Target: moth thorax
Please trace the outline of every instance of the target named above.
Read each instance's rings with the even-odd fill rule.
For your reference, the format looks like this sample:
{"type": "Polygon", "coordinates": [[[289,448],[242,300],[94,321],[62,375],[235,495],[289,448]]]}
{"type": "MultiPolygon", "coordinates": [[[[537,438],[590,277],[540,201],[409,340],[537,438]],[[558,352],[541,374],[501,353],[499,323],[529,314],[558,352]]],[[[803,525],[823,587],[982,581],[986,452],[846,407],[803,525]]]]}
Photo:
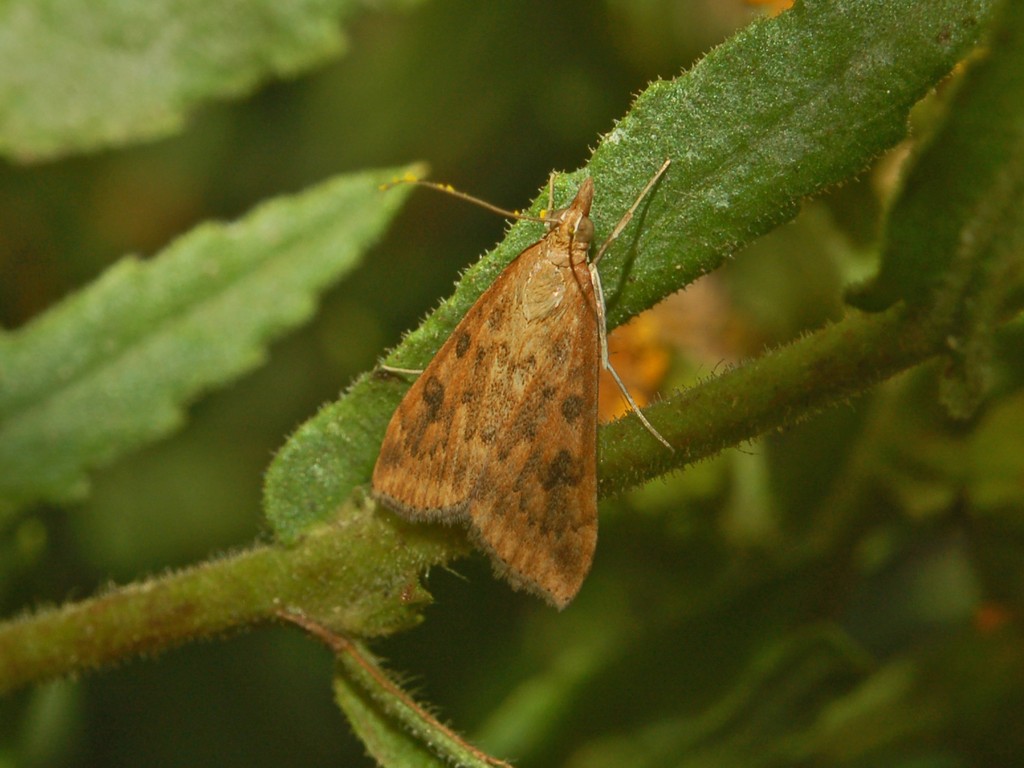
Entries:
{"type": "Polygon", "coordinates": [[[548,316],[562,305],[566,289],[566,280],[563,272],[568,263],[560,264],[555,259],[539,259],[532,267],[519,289],[520,305],[527,320],[531,322],[548,316]]]}

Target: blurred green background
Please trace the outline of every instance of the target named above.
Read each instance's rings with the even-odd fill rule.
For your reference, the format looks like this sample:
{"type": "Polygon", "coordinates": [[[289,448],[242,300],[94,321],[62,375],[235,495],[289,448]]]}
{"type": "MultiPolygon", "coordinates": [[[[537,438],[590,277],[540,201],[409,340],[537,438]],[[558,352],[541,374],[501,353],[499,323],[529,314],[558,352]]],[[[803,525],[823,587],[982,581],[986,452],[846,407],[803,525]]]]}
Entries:
{"type": "MultiPolygon", "coordinates": [[[[602,505],[601,538],[593,572],[577,602],[562,615],[494,580],[481,556],[429,575],[436,601],[422,627],[373,647],[458,729],[499,754],[533,765],[630,765],[625,745],[642,742],[651,764],[750,765],[818,764],[995,765],[1020,752],[1021,659],[1009,609],[988,596],[1020,560],[1000,524],[967,523],[961,499],[936,477],[960,459],[959,429],[918,404],[934,401],[933,372],[926,370],[802,426],[602,505]],[[878,468],[915,437],[937,448],[915,467],[887,469],[902,478],[882,492],[878,468]],[[893,453],[863,456],[864,445],[893,453]]],[[[346,22],[347,55],[310,75],[264,87],[249,98],[200,110],[177,138],[28,168],[0,165],[0,321],[12,330],[81,286],[125,253],[153,254],[201,220],[235,218],[266,198],[301,189],[338,172],[426,160],[434,177],[508,208],[527,204],[553,169],[575,169],[648,81],[673,77],[760,12],[737,0],[479,3],[439,0],[398,9],[368,9],[346,22]]],[[[502,220],[443,196],[418,192],[359,271],[329,293],[312,324],[274,345],[265,367],[193,405],[184,431],[94,475],[93,494],[75,509],[39,509],[9,522],[0,564],[4,614],[89,595],[106,585],[196,562],[267,536],[259,515],[262,472],[284,439],[448,294],[460,270],[502,236],[502,220]]],[[[328,653],[292,629],[264,628],[0,700],[0,765],[371,765],[331,700],[328,653]]],[[[870,250],[892,157],[806,210],[799,219],[760,242],[685,302],[660,310],[658,329],[672,360],[664,387],[677,386],[839,315],[842,285],[870,270],[870,250]]]]}

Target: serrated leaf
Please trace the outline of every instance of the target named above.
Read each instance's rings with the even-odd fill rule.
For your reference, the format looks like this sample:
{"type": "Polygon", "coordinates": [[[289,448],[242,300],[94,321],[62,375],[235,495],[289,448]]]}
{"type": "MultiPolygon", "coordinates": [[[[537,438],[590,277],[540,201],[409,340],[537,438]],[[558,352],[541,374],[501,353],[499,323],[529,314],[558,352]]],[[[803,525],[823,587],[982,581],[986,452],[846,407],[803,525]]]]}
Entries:
{"type": "Polygon", "coordinates": [[[345,43],[339,21],[365,5],[357,0],[295,0],[283,3],[272,0],[241,0],[217,4],[202,0],[108,0],[71,4],[58,0],[10,0],[0,5],[0,154],[24,160],[34,160],[160,137],[177,130],[190,112],[207,100],[241,96],[266,79],[293,76],[342,53],[345,43]]]}
{"type": "Polygon", "coordinates": [[[1024,68],[1024,5],[1008,1],[993,30],[989,52],[966,74],[949,109],[949,117],[927,146],[906,178],[902,193],[889,213],[882,266],[877,281],[859,297],[859,303],[875,310],[902,299],[913,305],[930,305],[936,323],[948,328],[952,375],[944,383],[943,398],[955,415],[967,416],[986,388],[993,331],[1009,295],[1019,290],[1024,276],[1024,111],[1020,75],[1024,68]]]}
{"type": "MultiPolygon", "coordinates": [[[[803,200],[863,170],[871,160],[906,136],[908,112],[979,40],[996,0],[920,0],[895,7],[887,0],[866,0],[838,5],[827,0],[810,0],[775,18],[756,21],[709,54],[690,71],[671,81],[657,81],[639,95],[629,113],[603,138],[586,170],[557,177],[556,206],[570,199],[586,174],[595,180],[595,243],[608,234],[665,157],[673,164],[632,223],[601,262],[610,326],[618,325],[722,263],[749,242],[796,215],[803,200]]],[[[422,365],[500,270],[542,232],[534,223],[515,225],[503,243],[466,272],[455,294],[402,344],[402,359],[409,368],[422,365]]],[[[533,204],[535,210],[547,204],[546,188],[533,204]]]]}
{"type": "Polygon", "coordinates": [[[1024,181],[1024,101],[1021,97],[1020,74],[1024,65],[1024,14],[1020,3],[1008,2],[992,34],[990,50],[975,61],[957,86],[957,95],[948,106],[948,118],[916,158],[887,217],[882,266],[874,284],[860,296],[859,303],[870,309],[882,309],[901,299],[917,304],[934,299],[934,292],[943,287],[957,259],[977,257],[991,244],[997,214],[1021,219],[1018,201],[1024,181]]]}
{"type": "Polygon", "coordinates": [[[147,262],[128,257],[112,267],[93,284],[13,333],[0,337],[0,499],[8,506],[39,499],[61,501],[85,492],[88,470],[172,431],[182,419],[182,407],[204,390],[227,381],[261,363],[266,342],[307,319],[313,313],[317,293],[353,268],[405,199],[407,189],[381,193],[377,186],[397,173],[391,169],[341,176],[303,193],[265,204],[233,224],[202,224],[147,262]]]}
{"type": "MultiPolygon", "coordinates": [[[[972,48],[991,12],[993,0],[920,0],[895,7],[886,0],[838,3],[813,0],[773,19],[756,22],[711,53],[691,71],[672,81],[655,83],[639,96],[632,110],[602,141],[587,169],[596,186],[593,217],[598,241],[609,232],[666,156],[674,164],[601,263],[611,327],[622,322],[719,265],[744,244],[796,214],[801,200],[865,168],[871,159],[905,135],[908,110],[972,48]]],[[[386,425],[405,388],[402,382],[362,378],[338,403],[330,405],[297,431],[271,464],[265,489],[265,509],[279,537],[292,541],[307,527],[330,517],[336,506],[369,477],[386,425]]],[[[544,231],[536,223],[522,222],[513,227],[505,241],[466,272],[457,289],[387,360],[394,366],[422,368],[463,315],[509,261],[544,231]]],[[[558,176],[555,203],[562,204],[575,192],[583,173],[558,176]]],[[[535,210],[547,204],[546,192],[534,203],[535,210]]]]}

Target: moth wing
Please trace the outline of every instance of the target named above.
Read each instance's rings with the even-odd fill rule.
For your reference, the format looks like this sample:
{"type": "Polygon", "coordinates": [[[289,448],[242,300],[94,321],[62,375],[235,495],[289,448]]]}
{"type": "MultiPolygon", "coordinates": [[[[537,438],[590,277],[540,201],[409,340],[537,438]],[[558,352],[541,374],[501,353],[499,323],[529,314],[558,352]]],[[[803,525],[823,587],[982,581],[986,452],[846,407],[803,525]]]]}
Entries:
{"type": "Polygon", "coordinates": [[[578,591],[591,565],[597,537],[596,443],[599,342],[592,281],[586,262],[558,268],[546,259],[543,239],[523,252],[477,301],[403,400],[390,423],[372,480],[376,496],[408,519],[468,520],[475,539],[491,555],[496,571],[516,587],[533,592],[563,608],[578,591]],[[560,284],[565,290],[538,310],[534,287],[560,284]]]}
{"type": "Polygon", "coordinates": [[[567,287],[553,310],[530,321],[519,311],[515,329],[517,342],[514,368],[504,370],[499,360],[493,368],[492,401],[481,410],[504,413],[488,462],[483,466],[468,509],[472,530],[481,545],[491,554],[496,571],[515,587],[534,592],[561,609],[575,596],[590,568],[597,538],[596,434],[599,343],[592,284],[588,267],[583,261],[573,269],[565,267],[558,270],[567,287]]]}
{"type": "Polygon", "coordinates": [[[476,301],[407,392],[388,425],[371,481],[375,497],[410,520],[448,520],[465,517],[472,491],[488,458],[506,404],[500,404],[499,413],[488,412],[498,399],[488,388],[498,386],[504,395],[508,390],[501,378],[516,365],[509,340],[521,337],[521,329],[506,326],[515,319],[516,285],[536,260],[543,240],[524,250],[476,301]]]}

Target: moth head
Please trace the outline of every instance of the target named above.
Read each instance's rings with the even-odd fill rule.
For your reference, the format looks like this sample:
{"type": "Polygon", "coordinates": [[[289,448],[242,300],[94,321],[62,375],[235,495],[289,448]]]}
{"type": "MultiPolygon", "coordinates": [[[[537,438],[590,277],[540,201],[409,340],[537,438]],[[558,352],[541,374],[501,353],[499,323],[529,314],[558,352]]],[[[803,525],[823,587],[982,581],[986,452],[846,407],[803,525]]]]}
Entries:
{"type": "Polygon", "coordinates": [[[589,217],[594,191],[594,185],[591,179],[587,178],[582,184],[571,204],[567,207],[553,211],[545,218],[549,231],[556,229],[561,229],[578,245],[589,246],[594,234],[594,226],[589,217]]]}

